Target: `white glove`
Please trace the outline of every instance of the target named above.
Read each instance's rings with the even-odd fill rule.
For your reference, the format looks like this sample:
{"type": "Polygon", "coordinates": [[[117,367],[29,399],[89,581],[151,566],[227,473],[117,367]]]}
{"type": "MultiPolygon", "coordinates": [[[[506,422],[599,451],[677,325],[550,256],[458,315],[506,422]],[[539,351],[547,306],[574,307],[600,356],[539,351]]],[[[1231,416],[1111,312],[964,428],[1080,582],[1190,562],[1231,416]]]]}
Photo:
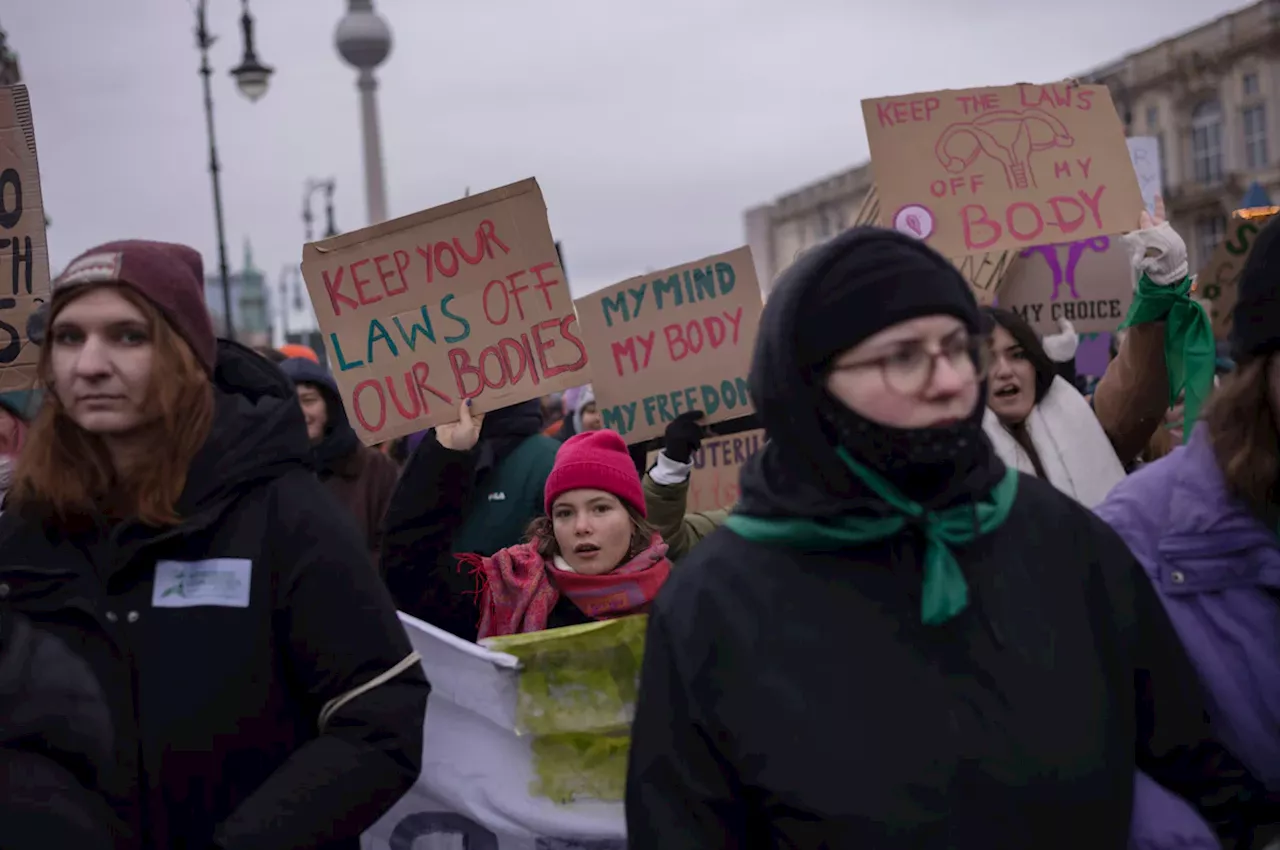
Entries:
{"type": "Polygon", "coordinates": [[[1156,225],[1123,234],[1121,238],[1130,254],[1131,263],[1136,272],[1143,273],[1155,284],[1165,286],[1179,284],[1187,277],[1189,268],[1186,244],[1182,238],[1166,220],[1156,225]]]}
{"type": "Polygon", "coordinates": [[[1049,358],[1056,363],[1063,363],[1068,362],[1075,358],[1079,344],[1079,336],[1071,322],[1063,318],[1058,319],[1059,333],[1043,336],[1042,345],[1049,358]]]}

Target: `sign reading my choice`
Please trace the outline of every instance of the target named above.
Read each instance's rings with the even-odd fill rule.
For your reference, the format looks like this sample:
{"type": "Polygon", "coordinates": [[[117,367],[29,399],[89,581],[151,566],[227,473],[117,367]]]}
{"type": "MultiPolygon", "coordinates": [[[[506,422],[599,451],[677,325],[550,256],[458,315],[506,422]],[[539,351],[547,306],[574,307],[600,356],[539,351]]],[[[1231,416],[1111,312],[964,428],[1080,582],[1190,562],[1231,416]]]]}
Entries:
{"type": "Polygon", "coordinates": [[[504,187],[303,247],[302,271],[335,367],[335,375],[349,418],[365,443],[373,444],[456,419],[460,402],[473,398],[476,412],[495,410],[586,382],[587,350],[578,334],[573,306],[551,234],[541,191],[533,178],[504,187]]]}
{"type": "Polygon", "coordinates": [[[1131,230],[1144,205],[1119,118],[1105,86],[1064,83],[942,91],[862,101],[874,173],[886,225],[927,242],[945,256],[955,257],[1105,236],[1131,230]]]}
{"type": "Polygon", "coordinates": [[[762,298],[749,248],[743,248],[631,279],[586,296],[575,301],[584,341],[592,356],[596,402],[602,413],[604,427],[618,431],[630,444],[661,435],[667,424],[684,411],[703,410],[708,424],[752,413],[746,378],[762,309],[762,298]]]}

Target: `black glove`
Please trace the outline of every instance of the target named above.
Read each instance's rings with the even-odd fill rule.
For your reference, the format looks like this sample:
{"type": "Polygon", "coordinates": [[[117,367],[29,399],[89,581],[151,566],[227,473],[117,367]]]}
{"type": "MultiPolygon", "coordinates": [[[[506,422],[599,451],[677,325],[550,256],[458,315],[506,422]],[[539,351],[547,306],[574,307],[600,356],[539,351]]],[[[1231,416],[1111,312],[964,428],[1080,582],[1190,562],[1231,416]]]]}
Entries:
{"type": "Polygon", "coordinates": [[[703,428],[699,423],[705,414],[701,411],[689,411],[678,416],[665,428],[663,453],[671,460],[683,464],[689,463],[693,452],[699,449],[704,435],[703,428]]]}

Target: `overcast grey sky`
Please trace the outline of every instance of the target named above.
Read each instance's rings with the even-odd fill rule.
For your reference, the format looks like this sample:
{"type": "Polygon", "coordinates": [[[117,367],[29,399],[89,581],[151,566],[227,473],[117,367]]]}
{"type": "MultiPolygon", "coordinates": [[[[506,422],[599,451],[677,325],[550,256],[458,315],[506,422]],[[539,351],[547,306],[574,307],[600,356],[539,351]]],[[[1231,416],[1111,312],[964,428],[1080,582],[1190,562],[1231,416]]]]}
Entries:
{"type": "MultiPolygon", "coordinates": [[[[530,176],[538,177],[576,294],[642,273],[741,245],[743,210],[861,161],[868,155],[859,99],[915,91],[1057,79],[1092,68],[1241,6],[1229,0],[917,1],[831,0],[374,0],[394,30],[393,54],[378,72],[390,214],[398,216],[530,176]]],[[[4,0],[1,21],[31,89],[54,270],[85,248],[112,238],[139,237],[186,242],[202,251],[210,271],[217,261],[192,8],[186,0],[4,0]]],[[[228,240],[234,270],[240,266],[246,236],[272,282],[301,255],[301,195],[306,178],[336,176],[339,227],[351,230],[366,223],[355,73],[337,57],[332,36],[346,0],[252,0],[260,58],[277,69],[270,92],[256,105],[241,98],[227,72],[240,58],[237,0],[210,0],[216,106],[228,240]]]]}

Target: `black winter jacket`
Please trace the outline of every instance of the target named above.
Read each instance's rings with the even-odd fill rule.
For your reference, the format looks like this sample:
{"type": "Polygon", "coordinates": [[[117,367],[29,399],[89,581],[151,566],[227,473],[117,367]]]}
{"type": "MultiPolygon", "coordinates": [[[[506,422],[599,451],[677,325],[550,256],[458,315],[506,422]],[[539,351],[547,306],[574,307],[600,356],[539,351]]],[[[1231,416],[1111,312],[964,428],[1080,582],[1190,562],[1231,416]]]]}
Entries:
{"type": "Polygon", "coordinates": [[[222,342],[215,377],[216,412],[213,430],[192,464],[178,508],[184,519],[178,526],[159,530],[128,521],[89,535],[73,535],[11,510],[0,519],[0,595],[86,658],[104,687],[117,732],[112,786],[120,790],[113,802],[130,832],[122,846],[166,850],[356,848],[359,836],[416,781],[420,770],[424,711],[429,687],[418,664],[342,705],[322,726],[319,719],[325,704],[363,685],[411,656],[411,646],[350,518],[304,465],[309,448],[293,388],[276,367],[241,346],[222,342]]]}
{"type": "MultiPolygon", "coordinates": [[[[920,522],[881,540],[825,552],[752,541],[724,527],[702,540],[671,575],[651,611],[630,755],[627,795],[628,842],[633,850],[824,848],[1035,850],[1127,847],[1136,770],[1141,769],[1191,802],[1223,833],[1236,839],[1249,833],[1243,818],[1260,787],[1209,734],[1199,682],[1147,578],[1121,539],[1104,522],[1044,482],[1024,475],[1004,524],[952,550],[968,584],[969,606],[940,626],[921,623],[921,602],[926,538],[920,522]]],[[[858,482],[836,453],[834,436],[819,418],[823,380],[800,366],[796,355],[803,333],[796,306],[835,264],[831,253],[862,234],[856,229],[801,258],[774,288],[762,319],[751,374],[751,394],[771,440],[742,469],[740,513],[781,519],[888,513],[887,504],[858,482]]],[[[981,499],[1006,471],[984,440],[969,463],[917,467],[913,473],[947,483],[937,508],[981,499]]]]}
{"type": "Polygon", "coordinates": [[[114,816],[98,789],[101,774],[110,762],[113,742],[110,715],[99,684],[85,662],[70,652],[62,641],[31,627],[25,617],[0,608],[0,850],[31,850],[66,847],[81,850],[109,850],[113,846],[114,816]]]}

